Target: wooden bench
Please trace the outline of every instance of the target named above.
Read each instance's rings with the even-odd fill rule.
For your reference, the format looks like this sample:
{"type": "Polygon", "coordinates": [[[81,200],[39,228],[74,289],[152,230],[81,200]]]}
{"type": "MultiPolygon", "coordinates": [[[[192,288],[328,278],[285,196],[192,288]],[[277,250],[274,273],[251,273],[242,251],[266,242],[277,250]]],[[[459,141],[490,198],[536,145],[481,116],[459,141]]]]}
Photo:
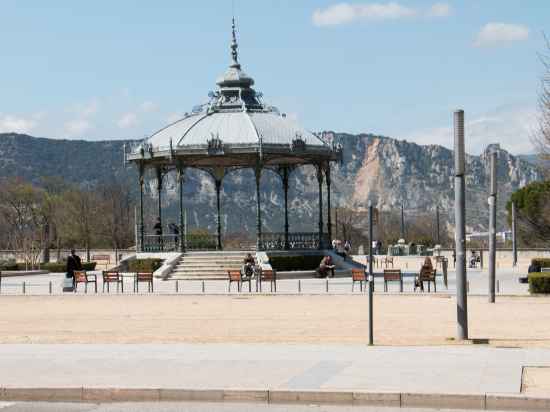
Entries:
{"type": "Polygon", "coordinates": [[[103,265],[107,270],[110,263],[110,255],[92,255],[91,260],[97,262],[98,265],[103,265]]]}
{"type": "Polygon", "coordinates": [[[237,282],[238,293],[239,292],[241,292],[242,288],[242,283],[247,283],[248,281],[249,287],[249,292],[251,292],[251,280],[252,278],[250,276],[246,277],[242,276],[240,270],[228,270],[228,291],[229,293],[231,289],[231,285],[233,282],[237,282]]]}
{"type": "Polygon", "coordinates": [[[151,272],[139,272],[135,274],[134,283],[134,292],[138,292],[139,294],[139,284],[140,282],[144,282],[148,284],[148,292],[154,292],[153,279],[153,273],[151,272]]]}
{"type": "Polygon", "coordinates": [[[117,293],[119,290],[119,284],[120,286],[123,294],[124,292],[124,285],[122,276],[117,272],[115,271],[104,271],[102,274],[103,285],[102,286],[102,291],[105,292],[105,285],[107,285],[107,292],[110,292],[110,283],[116,283],[117,289],[117,293]]]}
{"type": "Polygon", "coordinates": [[[95,287],[95,293],[97,293],[97,278],[95,274],[89,274],[88,275],[86,271],[74,271],[74,290],[75,294],[77,291],[77,287],[79,283],[84,283],[85,285],[85,293],[87,293],[87,284],[89,283],[93,283],[95,287]]]}
{"type": "Polygon", "coordinates": [[[403,281],[402,274],[400,269],[384,269],[384,291],[387,292],[388,290],[388,282],[399,282],[400,286],[400,292],[403,292],[403,281]]]}
{"type": "Polygon", "coordinates": [[[261,270],[261,271],[257,279],[258,279],[257,284],[259,284],[259,291],[262,292],[262,281],[266,281],[270,282],[270,290],[271,292],[275,292],[277,291],[276,286],[276,271],[272,269],[270,270],[261,270]]]}
{"type": "Polygon", "coordinates": [[[424,282],[428,282],[428,292],[430,292],[430,283],[434,283],[434,292],[436,292],[436,269],[423,268],[420,271],[415,280],[415,284],[414,291],[418,288],[422,291],[424,291],[424,282]]]}
{"type": "Polygon", "coordinates": [[[363,291],[363,282],[365,282],[365,288],[366,290],[367,280],[366,275],[364,269],[353,268],[351,269],[352,273],[352,293],[354,290],[354,286],[356,282],[360,282],[360,291],[363,291]]]}

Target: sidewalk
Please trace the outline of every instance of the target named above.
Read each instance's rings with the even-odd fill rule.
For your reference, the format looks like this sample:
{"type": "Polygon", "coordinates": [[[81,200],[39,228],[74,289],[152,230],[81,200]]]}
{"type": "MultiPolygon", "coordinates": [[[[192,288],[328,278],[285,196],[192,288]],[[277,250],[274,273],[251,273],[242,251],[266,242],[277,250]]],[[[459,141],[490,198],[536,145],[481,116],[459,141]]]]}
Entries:
{"type": "MultiPolygon", "coordinates": [[[[68,396],[70,389],[85,388],[89,396],[100,396],[102,390],[117,388],[111,395],[128,396],[133,400],[140,396],[150,400],[152,391],[184,389],[188,391],[203,391],[201,396],[212,397],[224,390],[239,399],[245,395],[259,401],[264,390],[272,391],[272,396],[289,397],[293,393],[325,394],[325,401],[343,400],[344,394],[361,392],[390,397],[397,393],[402,406],[403,397],[446,396],[461,402],[483,399],[483,406],[490,396],[513,399],[522,392],[522,369],[527,366],[550,367],[550,349],[505,349],[471,346],[449,347],[367,347],[363,345],[282,345],[256,344],[188,344],[174,345],[0,345],[0,385],[4,394],[17,393],[15,388],[24,388],[30,395],[34,388],[42,388],[43,397],[62,388],[68,396]]],[[[540,392],[541,388],[550,388],[550,382],[537,382],[539,392],[531,394],[528,389],[524,396],[549,397],[550,393],[540,392]]]]}

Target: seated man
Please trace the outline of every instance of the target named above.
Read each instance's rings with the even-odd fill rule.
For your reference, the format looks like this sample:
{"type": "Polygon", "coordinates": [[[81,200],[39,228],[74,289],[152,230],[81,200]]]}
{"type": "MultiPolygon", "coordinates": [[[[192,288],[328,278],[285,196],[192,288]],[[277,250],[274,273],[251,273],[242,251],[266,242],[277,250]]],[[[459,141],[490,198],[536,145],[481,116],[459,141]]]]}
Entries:
{"type": "Polygon", "coordinates": [[[252,277],[254,273],[254,270],[255,262],[254,258],[249,252],[244,259],[244,263],[241,269],[241,273],[242,277],[252,277]]]}
{"type": "Polygon", "coordinates": [[[334,271],[335,265],[334,265],[330,256],[325,256],[321,261],[319,267],[316,271],[316,277],[321,278],[325,278],[329,276],[329,273],[331,273],[331,277],[334,277],[334,271]]]}

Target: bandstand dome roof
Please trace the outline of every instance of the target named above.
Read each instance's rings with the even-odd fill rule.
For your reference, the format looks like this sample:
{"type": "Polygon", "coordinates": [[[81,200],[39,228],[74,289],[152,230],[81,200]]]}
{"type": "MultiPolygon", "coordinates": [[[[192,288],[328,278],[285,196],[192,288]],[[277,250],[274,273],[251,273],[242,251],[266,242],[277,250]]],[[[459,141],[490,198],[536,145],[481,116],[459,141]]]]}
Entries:
{"type": "Polygon", "coordinates": [[[174,147],[205,145],[213,137],[219,137],[224,144],[241,145],[254,145],[265,144],[279,144],[290,145],[295,138],[300,136],[307,145],[324,145],[323,141],[302,127],[295,121],[273,110],[256,112],[250,111],[217,111],[206,108],[197,113],[193,113],[155,133],[146,141],[155,148],[169,147],[171,140],[174,147]]]}
{"type": "Polygon", "coordinates": [[[124,158],[137,162],[141,165],[172,166],[179,161],[191,167],[233,166],[238,167],[256,164],[258,157],[264,165],[291,165],[308,164],[338,160],[342,150],[329,144],[320,137],[304,129],[295,119],[280,113],[278,109],[264,102],[261,94],[254,89],[255,80],[242,70],[238,57],[238,47],[233,19],[231,50],[231,63],[227,70],[217,81],[218,90],[209,94],[210,100],[205,104],[196,107],[181,119],[163,128],[144,140],[124,158]]]}

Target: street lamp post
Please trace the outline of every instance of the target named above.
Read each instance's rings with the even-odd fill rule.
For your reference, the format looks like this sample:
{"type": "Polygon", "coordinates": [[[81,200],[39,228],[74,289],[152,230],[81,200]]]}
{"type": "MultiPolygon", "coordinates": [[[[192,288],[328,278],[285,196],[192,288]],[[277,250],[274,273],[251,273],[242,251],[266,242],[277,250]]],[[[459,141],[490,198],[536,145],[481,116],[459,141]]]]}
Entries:
{"type": "Polygon", "coordinates": [[[454,146],[455,168],[455,237],[456,259],[456,276],[457,310],[457,333],[459,341],[468,339],[467,289],[467,280],[465,250],[465,156],[464,129],[464,110],[459,110],[454,112],[454,146]]]}

